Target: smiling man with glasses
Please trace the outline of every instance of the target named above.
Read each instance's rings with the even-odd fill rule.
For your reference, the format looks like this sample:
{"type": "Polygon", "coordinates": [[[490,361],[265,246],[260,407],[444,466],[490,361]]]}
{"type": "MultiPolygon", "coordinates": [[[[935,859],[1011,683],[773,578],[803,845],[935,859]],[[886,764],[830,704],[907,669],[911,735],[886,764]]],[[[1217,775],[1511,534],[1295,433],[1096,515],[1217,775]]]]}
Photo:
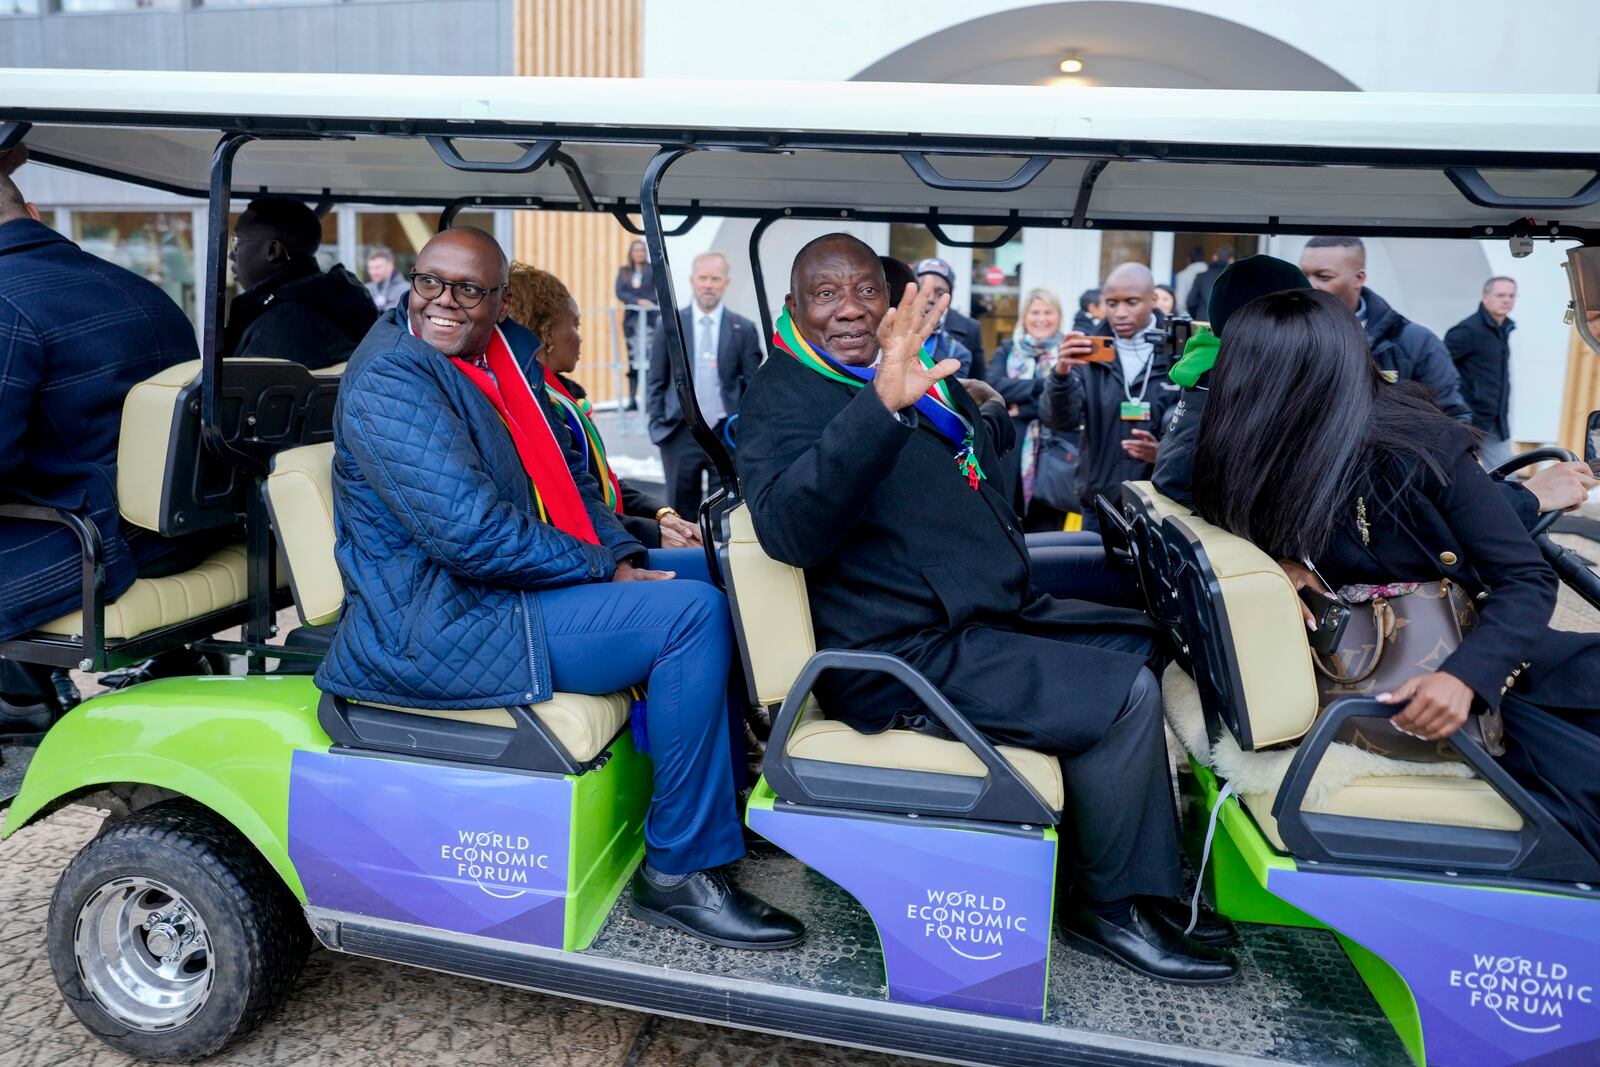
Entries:
{"type": "Polygon", "coordinates": [[[345,362],[378,314],[362,283],[340,264],[320,271],[316,258],[322,235],[321,221],[307,205],[291,198],[265,197],[252,201],[236,223],[228,257],[241,291],[232,303],[223,340],[223,355],[283,358],[299,362],[316,371],[345,362]]]}
{"type": "Polygon", "coordinates": [[[539,704],[560,693],[607,694],[647,685],[642,728],[654,769],[644,862],[632,889],[634,915],[729,948],[774,949],[796,944],[805,932],[800,922],[734,886],[719,869],[745,854],[735,803],[734,723],[740,721],[728,692],[733,640],[726,599],[713,585],[645,568],[645,549],[618,522],[543,388],[533,389],[500,329],[509,264],[491,234],[461,227],[435,236],[420,252],[406,302],[386,313],[367,335],[345,371],[335,419],[334,488],[338,565],[347,591],[344,611],[316,683],[326,692],[373,703],[444,710],[539,704]]]}

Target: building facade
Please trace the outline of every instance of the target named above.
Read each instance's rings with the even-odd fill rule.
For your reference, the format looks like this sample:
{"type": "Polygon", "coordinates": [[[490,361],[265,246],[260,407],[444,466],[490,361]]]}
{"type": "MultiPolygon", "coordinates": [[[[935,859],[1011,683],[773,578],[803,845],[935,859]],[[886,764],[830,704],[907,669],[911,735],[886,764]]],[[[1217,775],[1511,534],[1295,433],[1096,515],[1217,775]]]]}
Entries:
{"type": "MultiPolygon", "coordinates": [[[[1514,14],[1490,0],[1353,0],[1341,5],[1284,4],[1271,0],[1052,0],[926,0],[916,5],[820,0],[795,8],[736,0],[0,0],[0,62],[10,65],[415,73],[631,76],[702,79],[884,80],[939,83],[1137,86],[1183,89],[1594,93],[1600,89],[1600,6],[1588,0],[1539,0],[1514,14]],[[1082,64],[1075,74],[1062,73],[1066,58],[1082,64]]],[[[1567,297],[1559,246],[1541,245],[1526,259],[1514,259],[1504,243],[1384,240],[1369,249],[1369,284],[1405,314],[1439,333],[1474,310],[1483,280],[1495,273],[1516,277],[1520,290],[1513,341],[1513,435],[1522,442],[1556,441],[1574,412],[1600,400],[1586,395],[1597,377],[1573,361],[1572,333],[1561,321],[1567,297]]],[[[1010,332],[1021,292],[1042,285],[1071,303],[1118,262],[1141,259],[1165,279],[1181,268],[1196,245],[1208,253],[1223,244],[1295,258],[1303,238],[1105,231],[1033,231],[992,252],[941,246],[920,226],[859,225],[852,228],[880,250],[906,259],[940,253],[965,281],[956,299],[981,303],[991,340],[1010,332]]],[[[30,195],[91,250],[140,265],[180,297],[193,291],[193,248],[203,238],[200,204],[30,166],[18,175],[30,195]]],[[[590,313],[611,303],[610,285],[630,238],[611,218],[498,213],[484,221],[522,258],[560,273],[590,313]]],[[[433,228],[429,213],[336,208],[327,222],[328,249],[359,272],[367,245],[385,243],[405,259],[433,228]]],[[[750,224],[707,220],[671,243],[680,294],[685,292],[690,255],[712,247],[726,252],[736,272],[729,304],[751,313],[755,296],[744,259],[750,224]]],[[[783,263],[818,227],[797,221],[774,226],[764,244],[771,300],[782,300],[783,263]]],[[[594,351],[594,383],[602,400],[612,394],[594,351]]],[[[804,122],[803,94],[793,120],[804,122]]]]}

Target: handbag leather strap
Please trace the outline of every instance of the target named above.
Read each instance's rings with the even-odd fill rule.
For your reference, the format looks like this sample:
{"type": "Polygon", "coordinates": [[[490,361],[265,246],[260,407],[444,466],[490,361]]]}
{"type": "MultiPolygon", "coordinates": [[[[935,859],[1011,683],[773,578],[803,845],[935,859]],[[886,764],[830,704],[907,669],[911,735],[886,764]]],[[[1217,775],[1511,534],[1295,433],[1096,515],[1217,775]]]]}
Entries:
{"type": "Polygon", "coordinates": [[[1326,665],[1321,653],[1313,651],[1313,658],[1316,669],[1338,685],[1355,685],[1365,681],[1376,672],[1381,663],[1388,639],[1394,628],[1394,611],[1387,598],[1377,597],[1371,601],[1376,636],[1374,653],[1370,662],[1364,670],[1354,675],[1347,676],[1326,665]]]}

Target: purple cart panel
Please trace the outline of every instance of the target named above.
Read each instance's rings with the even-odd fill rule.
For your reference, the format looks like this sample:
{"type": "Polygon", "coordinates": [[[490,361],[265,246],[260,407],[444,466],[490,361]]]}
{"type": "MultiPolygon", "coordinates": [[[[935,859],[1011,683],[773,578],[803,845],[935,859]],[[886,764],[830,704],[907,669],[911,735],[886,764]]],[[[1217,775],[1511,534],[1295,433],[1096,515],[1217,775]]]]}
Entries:
{"type": "Polygon", "coordinates": [[[848,817],[784,811],[752,808],[750,827],[837,883],[861,903],[874,920],[882,943],[890,999],[1028,1019],[1043,1017],[1056,851],[1053,840],[848,817]]]}
{"type": "Polygon", "coordinates": [[[1388,962],[1407,982],[1418,1004],[1428,1062],[1439,1067],[1600,1064],[1600,902],[1553,895],[1447,884],[1272,870],[1268,890],[1323,921],[1388,962]]]}
{"type": "Polygon", "coordinates": [[[300,751],[294,754],[289,805],[289,852],[311,905],[458,932],[556,948],[563,946],[572,786],[567,780],[372,758],[300,751]]]}

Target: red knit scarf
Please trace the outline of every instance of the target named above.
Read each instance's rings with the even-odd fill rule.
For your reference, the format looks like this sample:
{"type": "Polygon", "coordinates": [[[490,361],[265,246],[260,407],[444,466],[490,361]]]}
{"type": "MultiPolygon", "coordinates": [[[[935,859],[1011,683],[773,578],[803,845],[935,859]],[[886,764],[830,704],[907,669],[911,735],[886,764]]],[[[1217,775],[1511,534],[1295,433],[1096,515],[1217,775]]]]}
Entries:
{"type": "Polygon", "coordinates": [[[487,351],[488,372],[468,360],[455,358],[451,361],[471,380],[498,411],[509,432],[524,469],[552,525],[591,545],[600,543],[569,468],[565,456],[544,414],[500,330],[496,327],[487,351]]]}

